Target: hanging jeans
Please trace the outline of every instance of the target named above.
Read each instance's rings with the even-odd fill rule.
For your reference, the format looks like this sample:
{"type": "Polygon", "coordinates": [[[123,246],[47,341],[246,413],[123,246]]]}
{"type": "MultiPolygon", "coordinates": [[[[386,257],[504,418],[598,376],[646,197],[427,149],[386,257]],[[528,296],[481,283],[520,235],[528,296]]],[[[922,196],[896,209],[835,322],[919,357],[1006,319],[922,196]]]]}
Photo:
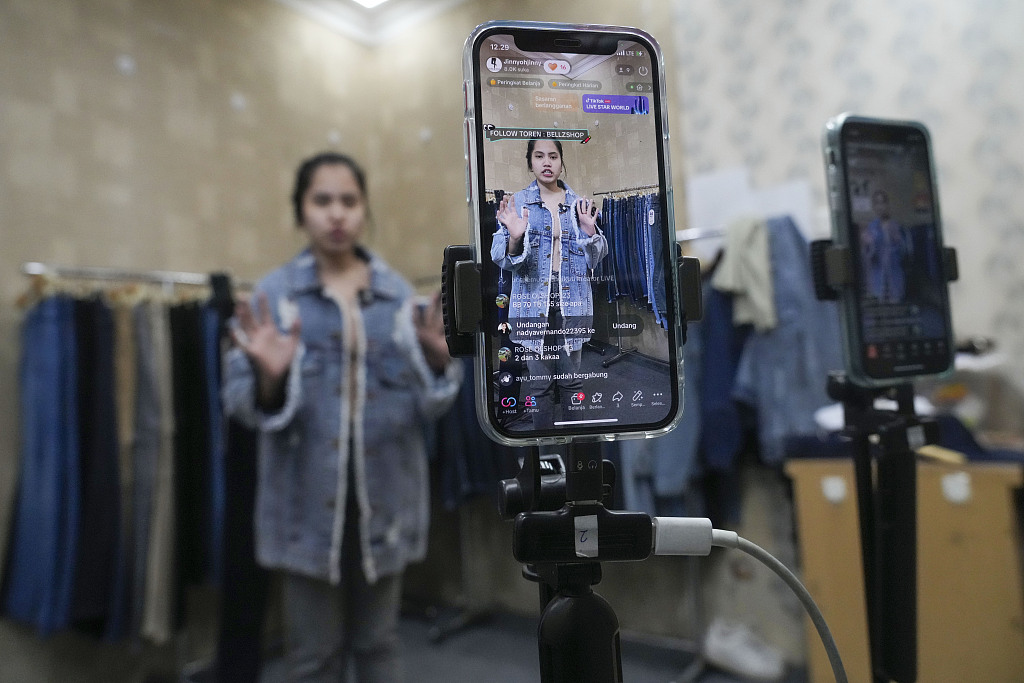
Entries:
{"type": "Polygon", "coordinates": [[[647,253],[649,300],[657,321],[665,330],[668,326],[667,309],[667,301],[663,295],[665,288],[665,269],[662,232],[665,228],[662,219],[660,203],[656,195],[645,195],[645,199],[647,216],[645,222],[647,229],[650,248],[647,253]]]}
{"type": "Polygon", "coordinates": [[[106,632],[112,603],[120,588],[114,583],[124,581],[124,576],[117,572],[120,547],[120,483],[113,373],[113,319],[110,307],[97,297],[75,301],[75,323],[77,332],[79,424],[80,522],[71,618],[76,628],[99,636],[106,632]]]}
{"type": "Polygon", "coordinates": [[[44,635],[65,628],[69,622],[79,519],[78,477],[78,430],[76,356],[73,299],[60,296],[43,300],[27,313],[22,329],[22,355],[20,368],[22,444],[21,449],[21,469],[4,582],[3,609],[6,615],[20,622],[34,626],[44,635]]]}
{"type": "Polygon", "coordinates": [[[174,440],[175,574],[175,608],[173,624],[178,628],[185,623],[187,588],[201,584],[207,579],[209,568],[209,546],[205,541],[209,510],[205,487],[210,477],[207,449],[208,438],[204,416],[208,413],[201,329],[202,310],[197,303],[175,305],[169,310],[171,335],[171,366],[173,374],[173,403],[175,426],[174,440]]]}
{"type": "Polygon", "coordinates": [[[661,293],[664,288],[665,275],[663,259],[662,233],[663,227],[659,201],[656,193],[618,198],[605,198],[602,204],[603,229],[609,244],[609,256],[600,267],[599,273],[608,283],[608,303],[627,295],[636,306],[646,305],[655,313],[656,322],[667,328],[667,309],[661,293]]]}
{"type": "Polygon", "coordinates": [[[259,682],[263,653],[263,629],[269,590],[269,572],[258,566],[255,558],[254,535],[254,514],[257,474],[257,432],[230,418],[225,428],[225,532],[223,536],[223,572],[220,626],[217,647],[217,680],[221,683],[255,683],[259,682]]]}
{"type": "Polygon", "coordinates": [[[209,577],[216,585],[222,581],[224,561],[223,557],[225,505],[225,434],[223,414],[220,401],[221,383],[221,341],[222,319],[216,308],[204,304],[201,314],[202,342],[206,415],[209,476],[207,483],[209,516],[207,520],[205,537],[209,562],[209,577]]]}
{"type": "Polygon", "coordinates": [[[134,421],[134,441],[132,447],[133,484],[132,513],[133,520],[131,596],[129,601],[130,613],[128,630],[133,639],[142,633],[143,611],[146,598],[147,566],[149,556],[153,501],[155,493],[157,466],[161,437],[160,377],[158,370],[158,355],[164,349],[155,347],[154,334],[154,321],[160,318],[159,305],[153,302],[143,302],[133,310],[133,325],[136,342],[136,395],[134,421]]]}

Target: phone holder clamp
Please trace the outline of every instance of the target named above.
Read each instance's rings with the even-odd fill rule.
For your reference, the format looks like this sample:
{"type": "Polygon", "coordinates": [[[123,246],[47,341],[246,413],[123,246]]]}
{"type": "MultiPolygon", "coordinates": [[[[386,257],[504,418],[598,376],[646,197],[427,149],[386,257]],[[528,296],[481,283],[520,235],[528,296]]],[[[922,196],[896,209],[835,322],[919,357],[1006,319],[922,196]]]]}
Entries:
{"type": "MultiPolygon", "coordinates": [[[[816,297],[820,300],[837,300],[842,289],[852,285],[854,281],[854,266],[850,247],[837,245],[829,238],[810,242],[811,263],[816,297]]],[[[959,273],[956,250],[952,247],[943,247],[943,271],[946,281],[951,282],[958,280],[959,273]]]]}
{"type": "MultiPolygon", "coordinates": [[[[473,356],[476,352],[476,335],[483,317],[480,265],[475,261],[473,248],[469,245],[450,245],[445,248],[442,266],[441,300],[446,339],[451,356],[473,356]]],[[[686,322],[699,321],[703,316],[700,264],[696,257],[682,256],[677,247],[677,271],[679,287],[679,305],[685,344],[686,322]]]]}
{"type": "Polygon", "coordinates": [[[474,260],[473,248],[468,245],[450,245],[445,248],[442,266],[441,299],[442,311],[446,340],[452,356],[473,356],[476,352],[475,336],[482,318],[480,267],[474,260]]]}

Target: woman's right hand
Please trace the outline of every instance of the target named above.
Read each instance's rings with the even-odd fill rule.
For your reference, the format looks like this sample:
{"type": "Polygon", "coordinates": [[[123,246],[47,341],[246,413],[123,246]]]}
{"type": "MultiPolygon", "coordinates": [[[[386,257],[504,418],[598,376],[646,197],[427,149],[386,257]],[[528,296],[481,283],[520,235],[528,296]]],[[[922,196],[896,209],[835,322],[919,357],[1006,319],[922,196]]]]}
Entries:
{"type": "Polygon", "coordinates": [[[501,200],[497,214],[497,220],[506,227],[509,233],[510,241],[508,250],[510,254],[521,252],[522,241],[527,229],[528,223],[529,210],[525,208],[521,217],[516,209],[514,195],[505,195],[501,200]]]}
{"type": "Polygon", "coordinates": [[[300,322],[297,317],[286,333],[280,333],[271,315],[266,293],[258,294],[256,315],[248,302],[237,302],[235,310],[237,325],[232,328],[232,336],[235,342],[249,358],[257,371],[260,404],[266,406],[281,403],[285,379],[300,342],[300,322]]]}

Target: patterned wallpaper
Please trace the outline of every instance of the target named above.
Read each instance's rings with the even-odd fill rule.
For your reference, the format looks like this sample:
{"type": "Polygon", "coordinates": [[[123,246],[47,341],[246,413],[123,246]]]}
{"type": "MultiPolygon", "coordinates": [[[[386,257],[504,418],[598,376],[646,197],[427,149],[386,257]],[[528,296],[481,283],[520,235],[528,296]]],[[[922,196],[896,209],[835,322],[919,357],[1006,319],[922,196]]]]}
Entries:
{"type": "Polygon", "coordinates": [[[1020,133],[1024,115],[1024,47],[1018,35],[1024,26],[1024,4],[1013,0],[860,0],[776,0],[720,0],[716,2],[677,0],[674,4],[675,84],[679,96],[687,178],[742,166],[758,188],[804,179],[812,189],[815,225],[801,226],[812,235],[828,234],[819,134],[826,119],[840,112],[922,120],[932,131],[946,241],[957,248],[962,279],[951,287],[957,336],[994,335],[1016,372],[1024,376],[1024,270],[1019,264],[1024,252],[1024,136],[1020,133]]]}

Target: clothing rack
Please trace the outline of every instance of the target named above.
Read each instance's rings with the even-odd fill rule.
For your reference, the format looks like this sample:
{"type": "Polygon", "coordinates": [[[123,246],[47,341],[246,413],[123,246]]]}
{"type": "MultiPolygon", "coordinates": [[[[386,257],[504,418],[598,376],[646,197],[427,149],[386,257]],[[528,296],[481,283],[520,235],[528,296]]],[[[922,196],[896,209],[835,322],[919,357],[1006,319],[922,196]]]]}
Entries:
{"type": "Polygon", "coordinates": [[[514,192],[510,192],[506,190],[502,189],[485,189],[483,192],[483,196],[486,201],[494,201],[496,198],[496,193],[500,192],[505,196],[510,196],[516,193],[514,192]]]}
{"type": "Polygon", "coordinates": [[[661,186],[654,184],[652,185],[644,185],[633,187],[614,190],[594,192],[593,195],[603,195],[622,194],[646,190],[657,189],[661,186]]]}
{"type": "Polygon", "coordinates": [[[148,270],[136,270],[100,267],[77,267],[53,266],[38,262],[27,262],[22,265],[22,270],[25,275],[48,275],[76,279],[110,280],[119,281],[135,280],[158,284],[178,284],[200,286],[209,284],[209,274],[170,271],[148,270]]]}
{"type": "Polygon", "coordinates": [[[676,238],[677,242],[682,242],[713,238],[724,237],[727,230],[720,228],[688,228],[676,231],[676,238]]]}
{"type": "MultiPolygon", "coordinates": [[[[622,337],[620,332],[618,335],[618,347],[619,351],[611,358],[602,361],[600,366],[607,368],[621,360],[629,356],[638,352],[638,347],[634,346],[630,348],[622,348],[622,337]]],[[[645,190],[655,190],[660,188],[660,185],[654,184],[650,184],[612,190],[593,192],[594,196],[603,195],[628,195],[632,193],[638,193],[645,190]]],[[[619,313],[619,300],[617,297],[615,301],[616,317],[619,313]]]]}
{"type": "MultiPolygon", "coordinates": [[[[212,305],[218,312],[223,313],[223,306],[233,307],[229,277],[222,273],[207,273],[155,270],[129,269],[109,267],[67,266],[31,261],[21,263],[22,274],[30,279],[32,292],[22,298],[25,303],[32,303],[31,294],[42,294],[46,289],[46,279],[62,279],[73,281],[76,289],[81,285],[92,287],[100,282],[118,285],[129,284],[133,285],[138,284],[162,286],[165,294],[173,292],[173,288],[184,286],[196,289],[196,293],[201,294],[208,305],[212,305]],[[207,288],[210,293],[207,299],[207,288]]],[[[120,627],[125,633],[117,635],[117,639],[124,639],[128,642],[140,637],[152,639],[160,645],[167,644],[173,651],[176,672],[182,672],[183,680],[194,680],[186,675],[190,669],[189,659],[194,648],[188,646],[190,626],[173,623],[179,618],[172,616],[170,630],[168,634],[158,633],[159,629],[150,629],[142,623],[136,623],[129,620],[122,623],[120,627]]],[[[164,408],[173,413],[177,399],[175,386],[181,378],[173,375],[173,364],[170,359],[171,352],[176,355],[179,350],[171,344],[170,336],[168,336],[166,349],[168,353],[165,357],[169,363],[167,379],[167,394],[159,397],[161,405],[153,416],[162,423],[165,419],[164,408]]],[[[132,392],[125,394],[134,397],[136,388],[140,383],[135,376],[134,369],[129,376],[134,384],[130,386],[123,386],[116,380],[111,380],[111,370],[115,373],[114,377],[119,377],[123,368],[117,368],[116,360],[113,365],[96,365],[97,371],[103,371],[108,382],[107,390],[111,392],[132,392]]],[[[124,443],[117,428],[120,424],[121,414],[116,414],[113,436],[115,444],[128,450],[123,450],[118,463],[123,464],[127,457],[134,463],[135,453],[133,445],[124,443]]],[[[135,521],[133,510],[137,502],[130,498],[122,501],[123,508],[119,512],[118,534],[125,534],[125,519],[135,521]]],[[[119,349],[116,353],[122,353],[116,342],[122,332],[114,330],[115,321],[107,319],[112,336],[108,337],[108,341],[97,345],[103,347],[104,351],[112,351],[113,347],[119,349]],[[106,345],[115,341],[113,346],[106,345]]],[[[131,491],[136,481],[136,472],[133,464],[130,470],[121,472],[127,478],[117,480],[122,492],[131,491]]],[[[149,521],[155,520],[157,488],[158,484],[154,483],[147,493],[146,504],[153,509],[149,521]]],[[[117,609],[125,608],[126,600],[143,600],[148,601],[153,598],[148,594],[141,596],[129,592],[123,594],[117,609]]],[[[176,493],[172,490],[166,500],[170,500],[171,511],[175,519],[178,519],[176,493]]],[[[118,554],[122,552],[121,544],[117,543],[109,555],[117,564],[122,561],[118,554]]],[[[157,467],[155,459],[152,465],[153,469],[150,474],[155,482],[165,475],[157,467]]],[[[173,565],[177,563],[177,554],[181,551],[174,549],[174,556],[161,557],[160,562],[167,562],[173,565]]],[[[127,611],[116,617],[112,606],[110,615],[102,617],[114,621],[125,619],[128,615],[127,611]]],[[[165,319],[164,324],[167,334],[172,336],[174,328],[170,319],[165,319]]],[[[135,567],[130,563],[123,567],[128,577],[135,571],[135,567]]],[[[174,471],[174,478],[178,477],[177,461],[170,466],[174,471]]],[[[177,610],[172,602],[162,601],[173,612],[177,610]]],[[[189,374],[185,384],[195,381],[195,375],[189,374]]],[[[214,354],[220,354],[215,340],[212,347],[214,354]]],[[[210,363],[209,357],[197,357],[200,362],[210,363]]],[[[153,458],[165,458],[166,454],[158,454],[153,453],[153,458]]],[[[136,339],[136,331],[133,324],[130,334],[136,339]]],[[[76,354],[70,362],[81,363],[76,354]]],[[[120,409],[120,400],[113,398],[113,402],[120,409]]],[[[84,348],[77,346],[77,342],[73,342],[77,352],[84,348]]],[[[134,413],[127,416],[130,424],[134,417],[134,413]]],[[[137,367],[133,357],[129,367],[137,367]]],[[[135,344],[133,340],[131,353],[135,354],[135,344]]],[[[90,395],[90,401],[97,400],[96,396],[90,395]]],[[[105,412],[104,416],[115,417],[108,412],[105,412]]],[[[82,413],[92,419],[92,413],[82,413]]],[[[146,343],[152,346],[152,339],[148,339],[146,343]]],[[[198,401],[190,401],[191,405],[197,405],[198,401]]],[[[211,415],[209,424],[215,424],[211,415]]],[[[149,419],[147,428],[153,428],[149,419]]],[[[147,557],[146,567],[148,572],[149,558],[147,557]]],[[[209,481],[203,481],[201,485],[206,486],[209,481]]],[[[176,451],[173,457],[177,459],[179,455],[176,451]]],[[[146,443],[157,443],[148,439],[146,443]]],[[[106,476],[105,481],[110,482],[110,478],[106,476]]],[[[192,330],[186,330],[188,334],[192,334],[192,330]]],[[[98,352],[90,355],[103,355],[98,352]]],[[[196,471],[191,466],[189,471],[196,471]]],[[[122,535],[118,540],[125,540],[122,535]]],[[[160,372],[154,368],[153,373],[160,372]]],[[[111,449],[103,449],[109,453],[111,449]]],[[[76,452],[76,458],[81,455],[76,452]]],[[[172,531],[173,536],[178,532],[172,531]]]]}
{"type": "MultiPolygon", "coordinates": [[[[198,286],[209,286],[211,281],[211,273],[152,270],[126,269],[107,267],[56,266],[37,262],[25,262],[22,267],[23,274],[30,276],[49,276],[74,279],[113,281],[135,281],[162,285],[172,289],[175,285],[198,286]]],[[[251,283],[235,283],[235,288],[252,289],[251,283]]]]}

